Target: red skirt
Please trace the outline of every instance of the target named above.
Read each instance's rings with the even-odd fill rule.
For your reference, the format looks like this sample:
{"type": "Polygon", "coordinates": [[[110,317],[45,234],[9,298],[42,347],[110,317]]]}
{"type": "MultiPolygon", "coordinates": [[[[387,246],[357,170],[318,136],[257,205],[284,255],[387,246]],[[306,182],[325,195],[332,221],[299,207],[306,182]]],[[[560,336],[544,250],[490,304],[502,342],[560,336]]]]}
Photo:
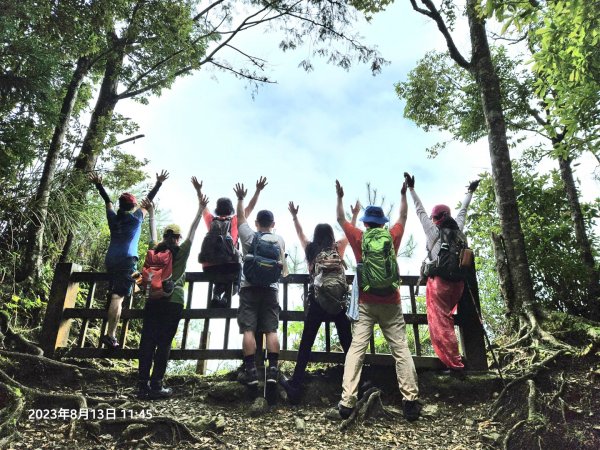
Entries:
{"type": "Polygon", "coordinates": [[[464,289],[464,281],[449,281],[445,280],[440,277],[432,277],[427,279],[426,292],[426,301],[430,338],[435,352],[444,365],[451,369],[462,369],[464,368],[459,351],[458,342],[454,328],[454,321],[452,316],[456,309],[464,289]]]}

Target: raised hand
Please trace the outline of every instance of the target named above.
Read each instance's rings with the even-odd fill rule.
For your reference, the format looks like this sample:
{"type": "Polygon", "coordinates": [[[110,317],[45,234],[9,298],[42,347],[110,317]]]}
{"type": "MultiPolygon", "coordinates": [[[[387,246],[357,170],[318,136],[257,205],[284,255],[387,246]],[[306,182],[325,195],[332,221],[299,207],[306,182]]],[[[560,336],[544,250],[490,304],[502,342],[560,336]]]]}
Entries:
{"type": "Polygon", "coordinates": [[[361,206],[360,202],[357,198],[355,205],[353,207],[351,204],[350,209],[353,217],[354,216],[358,216],[359,212],[360,212],[361,206]]]}
{"type": "Polygon", "coordinates": [[[414,188],[415,184],[415,178],[413,174],[412,178],[408,172],[404,172],[404,174],[405,182],[408,188],[414,188]]]}
{"type": "Polygon", "coordinates": [[[158,183],[162,183],[169,177],[169,173],[165,170],[162,170],[160,174],[156,173],[156,182],[158,183]]]}
{"type": "Polygon", "coordinates": [[[201,193],[202,186],[203,184],[201,180],[199,183],[197,179],[194,175],[191,179],[191,181],[199,197],[200,197],[201,193]]]}
{"type": "Polygon", "coordinates": [[[152,202],[148,198],[144,198],[140,203],[140,207],[150,212],[154,210],[154,206],[152,202]]]}
{"type": "MultiPolygon", "coordinates": [[[[200,191],[196,191],[198,192],[198,197],[199,203],[201,207],[206,208],[209,202],[209,198],[204,194],[203,195],[200,191]]],[[[201,188],[201,185],[200,186],[201,188]]]]}
{"type": "Polygon", "coordinates": [[[470,183],[468,187],[468,192],[474,193],[477,188],[481,180],[479,179],[471,182],[470,183]]]}
{"type": "Polygon", "coordinates": [[[336,180],[336,191],[337,195],[339,198],[343,198],[344,194],[343,188],[339,182],[340,181],[336,180]]]}
{"type": "MultiPolygon", "coordinates": [[[[235,193],[238,200],[243,200],[247,194],[247,189],[244,189],[244,185],[239,183],[236,183],[235,187],[233,189],[235,193]]],[[[258,182],[257,185],[258,187],[258,182]]]]}
{"type": "Polygon", "coordinates": [[[299,209],[299,205],[297,206],[296,207],[292,201],[290,201],[288,205],[288,209],[290,212],[293,218],[295,219],[297,215],[299,209]]]}
{"type": "Polygon", "coordinates": [[[256,183],[256,188],[258,191],[262,191],[268,183],[266,177],[261,176],[257,182],[256,183]]]}
{"type": "Polygon", "coordinates": [[[102,184],[102,177],[99,173],[95,172],[90,172],[88,176],[88,178],[92,183],[97,184],[102,184]]]}
{"type": "Polygon", "coordinates": [[[405,181],[402,186],[401,190],[401,194],[402,196],[406,195],[407,187],[407,182],[405,181]]]}

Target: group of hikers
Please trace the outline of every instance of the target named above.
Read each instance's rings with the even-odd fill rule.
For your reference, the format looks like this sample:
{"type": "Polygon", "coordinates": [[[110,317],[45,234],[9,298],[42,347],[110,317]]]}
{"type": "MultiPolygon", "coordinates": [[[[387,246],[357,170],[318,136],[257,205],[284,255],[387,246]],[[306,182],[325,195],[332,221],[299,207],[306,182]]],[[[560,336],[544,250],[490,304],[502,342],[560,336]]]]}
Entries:
{"type": "Polygon", "coordinates": [[[121,194],[116,212],[98,174],[89,175],[105,202],[111,238],[104,265],[111,278],[107,332],[100,340],[108,348],[119,348],[116,334],[123,298],[131,294],[134,288],[144,290],[145,300],[139,355],[138,397],[145,399],[169,398],[173,391],[163,385],[170,350],[184,306],[185,269],[197,228],[203,216],[208,229],[198,258],[213,285],[210,307],[231,307],[231,296],[239,294],[237,320],[242,338],[243,363],[237,381],[249,386],[258,386],[256,333],[263,333],[266,339],[268,365],[265,369],[265,384],[273,386],[280,382],[291,404],[298,404],[303,393],[303,383],[313,344],[323,321],[334,322],[345,357],[341,399],[334,412],[341,419],[350,417],[356,405],[363,362],[375,324],[379,325],[394,358],[399,389],[403,397],[403,413],[408,421],[418,420],[419,414],[417,374],[407,342],[399,292],[400,280],[397,257],[408,214],[407,190],[412,198],[426,237],[427,255],[420,272],[426,279],[426,302],[430,336],[434,351],[451,374],[462,377],[464,370],[452,317],[465,288],[465,274],[472,268],[473,255],[462,232],[469,202],[480,181],[471,182],[456,219],[447,205],[436,205],[428,215],[415,190],[415,177],[405,172],[398,219],[392,224],[380,206],[368,205],[359,220],[361,206],[358,202],[350,208],[351,220],[347,220],[343,203],[344,189],[336,179],[337,221],[346,236],[336,241],[332,225],[322,223],[316,226],[311,239],[307,238],[298,218],[299,206],[290,201],[288,208],[305,255],[310,277],[306,315],[295,368],[291,379],[278,372],[279,279],[288,275],[284,239],[273,232],[275,221],[273,213],[265,208],[257,213],[253,229],[248,221],[268,180],[260,176],[253,195],[246,207],[247,188],[239,183],[234,186],[236,205],[227,197],[217,199],[214,214],[207,210],[208,198],[202,191],[202,184],[194,176],[191,180],[198,198],[198,208],[186,238],[182,241],[181,227],[172,223],[163,229],[162,240],[158,241],[152,200],[169,174],[164,171],[156,175],[156,184],[140,204],[130,192],[121,194]],[[149,218],[150,242],[142,273],[137,271],[138,247],[142,223],[147,214],[149,218]],[[349,244],[357,263],[353,286],[347,285],[344,253],[349,244]],[[364,224],[364,231],[356,226],[357,219],[364,224]]]}

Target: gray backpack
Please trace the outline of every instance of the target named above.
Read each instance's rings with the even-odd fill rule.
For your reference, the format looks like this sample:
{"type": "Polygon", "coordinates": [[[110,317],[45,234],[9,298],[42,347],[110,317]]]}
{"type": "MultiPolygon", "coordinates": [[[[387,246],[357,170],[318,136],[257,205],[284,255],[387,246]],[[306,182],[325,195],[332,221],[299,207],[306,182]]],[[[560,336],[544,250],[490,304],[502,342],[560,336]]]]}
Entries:
{"type": "Polygon", "coordinates": [[[336,246],[326,250],[323,250],[316,256],[314,264],[313,283],[315,295],[315,301],[328,313],[334,315],[346,310],[348,293],[349,287],[346,280],[345,269],[346,265],[340,256],[336,246]]]}

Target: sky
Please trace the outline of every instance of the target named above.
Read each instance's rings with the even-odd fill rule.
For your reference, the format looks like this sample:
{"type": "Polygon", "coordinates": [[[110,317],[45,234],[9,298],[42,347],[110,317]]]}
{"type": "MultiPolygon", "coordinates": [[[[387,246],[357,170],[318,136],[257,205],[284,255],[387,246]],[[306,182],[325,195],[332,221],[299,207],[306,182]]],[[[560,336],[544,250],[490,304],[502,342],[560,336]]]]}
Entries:
{"type": "MultiPolygon", "coordinates": [[[[288,251],[299,245],[287,207],[290,200],[300,205],[299,218],[309,238],[315,225],[322,222],[335,224],[335,180],[339,179],[344,188],[346,210],[358,197],[366,207],[366,183],[370,182],[393,205],[392,222],[397,219],[404,170],[416,176],[416,190],[428,211],[436,203],[445,203],[454,208],[463,199],[468,183],[491,169],[486,139],[469,146],[454,142],[435,159],[428,159],[425,148],[449,137],[432,131],[427,133],[402,116],[404,104],[395,94],[394,83],[405,80],[406,75],[429,50],[445,50],[445,42],[433,23],[410,9],[410,2],[396,2],[370,22],[360,19],[357,28],[367,44],[376,46],[390,63],[375,77],[367,65],[354,65],[348,72],[313,58],[315,70],[309,73],[298,67],[299,62],[310,55],[309,45],[288,53],[279,50],[277,34],[256,28],[243,34],[242,49],[268,61],[266,74],[278,82],[261,86],[254,95],[248,84],[226,73],[204,70],[177,80],[172,88],[144,105],[128,101],[119,103],[117,111],[137,121],[144,138],[121,148],[149,161],[149,174],[165,169],[171,174],[156,198],[166,222],[176,222],[186,230],[197,209],[196,197],[190,181],[192,175],[203,181],[203,191],[210,199],[209,208],[213,210],[218,197],[227,196],[235,200],[232,188],[237,181],[246,184],[249,200],[259,176],[267,176],[268,183],[250,220],[261,209],[270,209],[275,214],[276,232],[284,237],[288,251]]],[[[414,258],[400,261],[401,274],[416,274],[425,254],[423,234],[409,194],[409,214],[404,240],[411,234],[418,243],[414,258]]],[[[206,227],[201,224],[192,249],[188,271],[201,270],[196,258],[206,227]]],[[[459,24],[454,35],[464,55],[469,55],[464,25],[459,24]]],[[[587,184],[592,165],[583,163],[577,170],[587,184]]],[[[598,193],[598,184],[593,183],[591,193],[598,193]]]]}

